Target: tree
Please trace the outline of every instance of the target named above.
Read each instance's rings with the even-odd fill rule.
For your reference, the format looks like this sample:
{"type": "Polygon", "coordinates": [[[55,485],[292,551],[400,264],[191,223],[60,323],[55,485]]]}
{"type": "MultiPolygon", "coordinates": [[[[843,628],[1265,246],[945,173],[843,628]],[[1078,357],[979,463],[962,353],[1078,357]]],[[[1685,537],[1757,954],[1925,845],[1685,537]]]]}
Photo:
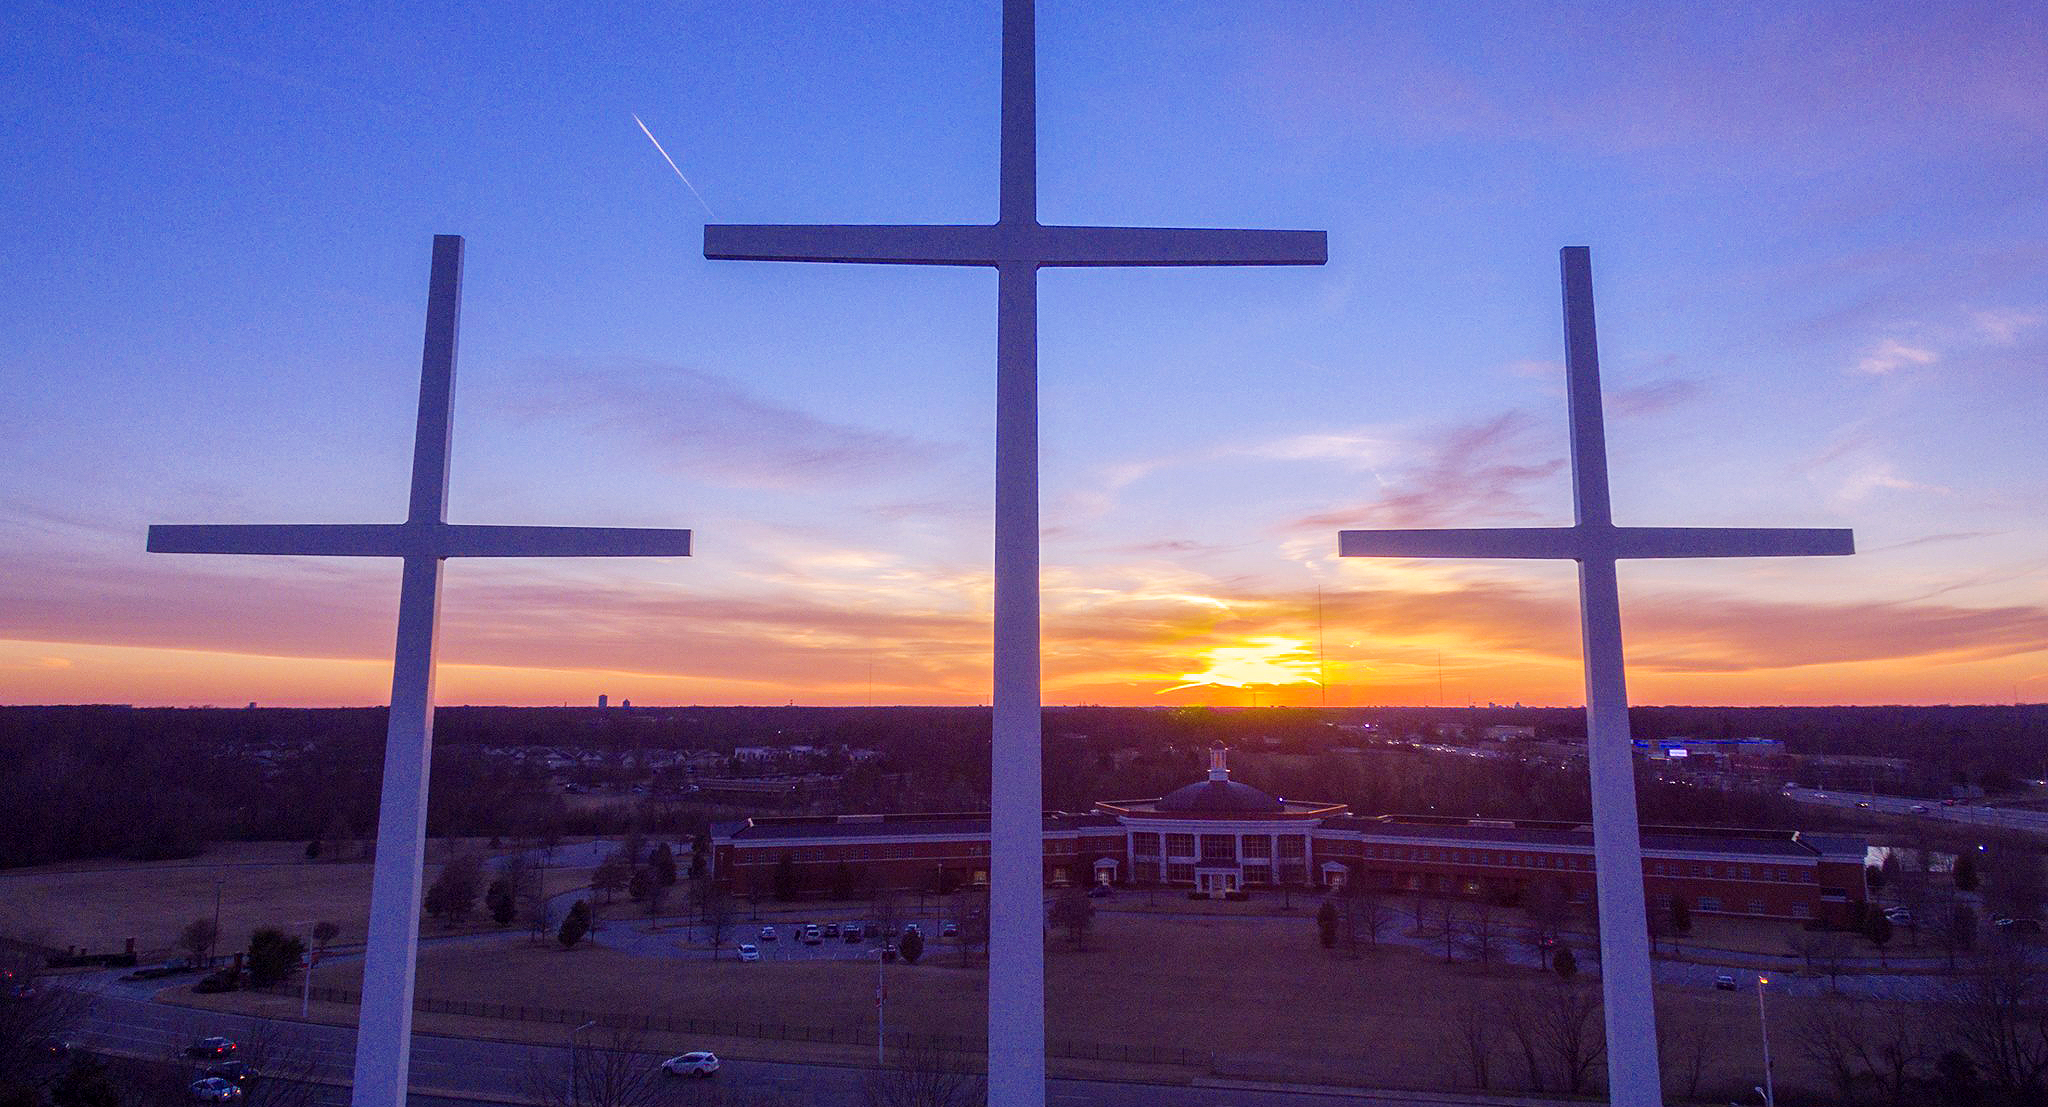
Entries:
{"type": "Polygon", "coordinates": [[[187,924],[179,935],[179,947],[190,954],[194,965],[211,963],[211,952],[218,939],[218,928],[211,917],[200,917],[187,924]]]}
{"type": "Polygon", "coordinates": [[[986,1080],[983,1075],[970,1069],[955,1055],[943,1052],[932,1044],[922,1042],[895,1053],[891,1067],[869,1070],[861,1083],[864,1107],[980,1107],[987,1102],[986,1080]]]}
{"type": "Polygon", "coordinates": [[[572,1033],[570,1047],[566,1052],[530,1053],[521,1081],[525,1098],[544,1107],[648,1107],[668,1101],[673,1090],[668,1085],[666,1071],[648,1063],[643,1054],[646,1047],[638,1035],[624,1028],[607,1027],[580,1034],[572,1033]]]}
{"type": "Polygon", "coordinates": [[[622,852],[613,852],[600,862],[593,871],[590,886],[592,890],[602,892],[607,904],[620,891],[629,885],[631,868],[622,852]]]}
{"type": "Polygon", "coordinates": [[[1573,980],[1561,979],[1553,983],[1519,990],[1508,999],[1504,1015],[1511,1035],[1521,1043],[1525,1057],[1531,1060],[1533,1090],[1545,1090],[1544,1074],[1533,1061],[1541,1057],[1555,1087],[1575,1095],[1589,1090],[1605,1049],[1599,988],[1573,980]]]}
{"type": "Polygon", "coordinates": [[[278,928],[261,928],[252,934],[246,962],[251,986],[260,988],[279,983],[289,978],[298,968],[306,952],[305,941],[299,937],[287,935],[278,928]]]}
{"type": "Polygon", "coordinates": [[[1975,1073],[2016,1103],[2040,1103],[2048,1079],[2048,974],[2038,959],[2022,948],[2010,945],[1952,984],[1942,1000],[1942,1022],[1950,1038],[1965,1051],[1975,1073]]]}
{"type": "Polygon", "coordinates": [[[1692,927],[1691,912],[1686,900],[1681,896],[1672,896],[1668,912],[1670,933],[1682,936],[1690,934],[1692,927]]]}
{"type": "Polygon", "coordinates": [[[510,924],[516,916],[516,907],[509,884],[502,876],[491,882],[486,890],[484,899],[487,912],[494,922],[502,927],[510,924]]]}
{"type": "Polygon", "coordinates": [[[304,851],[304,857],[308,860],[317,860],[322,854],[322,844],[320,839],[316,837],[308,841],[304,851]]]}
{"type": "Polygon", "coordinates": [[[920,931],[911,931],[904,934],[898,945],[899,956],[905,963],[914,965],[920,958],[925,947],[924,940],[920,931]]]}
{"type": "Polygon", "coordinates": [[[14,1085],[26,1086],[48,1075],[38,1070],[45,1064],[42,1042],[66,1039],[89,1005],[86,995],[66,988],[38,986],[39,961],[26,956],[0,959],[0,972],[14,994],[0,998],[0,1091],[14,1085]]]}
{"type": "Polygon", "coordinates": [[[1821,952],[1824,942],[1822,935],[1816,932],[1801,929],[1791,932],[1785,939],[1788,948],[1793,954],[1802,958],[1805,972],[1810,976],[1815,970],[1815,958],[1821,952]]]}
{"type": "Polygon", "coordinates": [[[669,843],[665,841],[657,845],[651,855],[649,863],[653,871],[657,885],[664,888],[672,887],[678,882],[678,873],[674,853],[669,843]]]}
{"type": "Polygon", "coordinates": [[[1886,947],[1894,935],[1894,926],[1891,920],[1881,913],[1872,913],[1865,921],[1864,934],[1877,950],[1881,967],[1885,965],[1884,956],[1886,947]]]}
{"type": "Polygon", "coordinates": [[[707,873],[711,847],[709,832],[700,832],[692,838],[689,875],[692,880],[702,879],[707,873]]]}
{"type": "Polygon", "coordinates": [[[1561,979],[1570,980],[1575,977],[1577,970],[1577,958],[1568,945],[1559,945],[1551,959],[1551,968],[1561,979]]]}
{"type": "Polygon", "coordinates": [[[701,907],[705,927],[712,945],[714,961],[725,941],[729,939],[736,924],[736,914],[731,895],[721,883],[707,882],[703,889],[701,907]]]}
{"type": "Polygon", "coordinates": [[[1095,912],[1094,904],[1081,887],[1069,887],[1054,900],[1048,919],[1053,926],[1065,930],[1077,951],[1084,950],[1086,935],[1091,926],[1095,912]]]}
{"type": "Polygon", "coordinates": [[[1964,892],[1975,892],[1980,885],[1977,859],[1973,852],[1964,852],[1957,857],[1953,869],[1953,881],[1957,890],[1964,892]]]}
{"type": "Polygon", "coordinates": [[[1483,970],[1490,970],[1492,960],[1499,948],[1503,935],[1497,912],[1490,902],[1482,900],[1467,911],[1459,927],[1458,944],[1472,959],[1477,960],[1483,970]]]}
{"type": "Polygon", "coordinates": [[[654,878],[648,869],[637,867],[632,870],[627,883],[627,892],[630,900],[637,903],[646,900],[650,892],[654,878]]]}
{"type": "Polygon", "coordinates": [[[1865,879],[1868,887],[1872,893],[1882,892],[1887,880],[1887,874],[1883,866],[1879,864],[1866,865],[1865,879]]]}
{"type": "Polygon", "coordinates": [[[1334,948],[1338,938],[1338,911],[1334,902],[1326,899],[1316,913],[1316,921],[1320,942],[1324,948],[1334,948]]]}
{"type": "Polygon", "coordinates": [[[571,948],[589,932],[591,915],[588,903],[584,900],[577,900],[566,914],[557,933],[557,939],[565,950],[571,948]]]}
{"type": "Polygon", "coordinates": [[[323,920],[315,923],[311,933],[317,948],[323,950],[339,935],[340,929],[337,923],[323,920]]]}
{"type": "Polygon", "coordinates": [[[475,907],[482,882],[482,858],[474,852],[465,852],[455,856],[445,865],[423,897],[423,906],[429,915],[444,919],[452,924],[464,921],[475,907]]]}
{"type": "MultiPolygon", "coordinates": [[[[790,902],[798,897],[800,890],[799,874],[793,857],[785,852],[777,860],[773,875],[774,898],[782,902],[790,902]]],[[[693,857],[693,875],[695,862],[693,857]]]]}

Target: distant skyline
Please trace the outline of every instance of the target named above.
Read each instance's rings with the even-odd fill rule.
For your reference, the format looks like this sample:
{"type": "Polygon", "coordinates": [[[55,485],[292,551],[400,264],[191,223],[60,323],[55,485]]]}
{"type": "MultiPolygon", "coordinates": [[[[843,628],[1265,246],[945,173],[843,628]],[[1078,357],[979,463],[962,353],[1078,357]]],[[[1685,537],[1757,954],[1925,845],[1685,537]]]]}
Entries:
{"type": "MultiPolygon", "coordinates": [[[[1569,523],[1557,248],[1592,247],[1618,523],[1854,527],[1855,558],[1623,565],[1631,700],[1645,704],[2007,703],[2048,701],[2048,173],[2048,28],[2023,5],[1814,4],[1783,11],[1621,4],[1420,9],[1269,3],[1041,3],[1039,16],[1040,194],[1047,222],[1328,229],[1331,262],[1320,270],[1050,271],[1040,277],[1046,702],[1056,704],[1577,704],[1583,696],[1571,565],[1338,561],[1337,529],[1569,523]]],[[[700,252],[706,222],[987,222],[995,216],[997,5],[796,5],[716,10],[507,8],[487,19],[338,7],[26,3],[9,11],[0,330],[0,702],[379,704],[387,698],[398,579],[393,563],[144,555],[148,523],[394,521],[403,516],[431,234],[468,238],[450,517],[455,522],[691,527],[697,556],[653,563],[450,563],[442,608],[441,703],[987,703],[993,389],[993,275],[978,271],[712,264],[700,252]]]]}

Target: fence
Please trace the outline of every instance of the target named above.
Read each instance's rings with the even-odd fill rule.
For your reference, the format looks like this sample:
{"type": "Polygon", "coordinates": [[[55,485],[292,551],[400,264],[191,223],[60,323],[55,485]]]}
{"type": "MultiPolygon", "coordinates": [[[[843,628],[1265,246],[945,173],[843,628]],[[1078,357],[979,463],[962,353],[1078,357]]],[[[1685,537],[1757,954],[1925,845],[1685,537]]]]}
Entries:
{"type": "MultiPolygon", "coordinates": [[[[633,1014],[416,996],[415,1011],[493,1019],[579,1026],[591,1022],[607,1028],[678,1034],[867,1046],[875,1043],[874,1033],[856,1028],[811,1026],[652,1014],[633,1014]]],[[[1212,1053],[1202,1050],[1053,1039],[1047,1042],[1048,1056],[1069,1059],[1208,1068],[1213,1067],[1212,1053]]],[[[987,1041],[983,1037],[963,1035],[927,1035],[901,1032],[886,1034],[886,1043],[898,1050],[927,1049],[966,1054],[985,1054],[987,1041]]],[[[316,985],[310,989],[311,999],[344,1004],[359,1004],[359,991],[316,985]]],[[[283,984],[263,991],[284,995],[299,996],[301,988],[283,984]]]]}

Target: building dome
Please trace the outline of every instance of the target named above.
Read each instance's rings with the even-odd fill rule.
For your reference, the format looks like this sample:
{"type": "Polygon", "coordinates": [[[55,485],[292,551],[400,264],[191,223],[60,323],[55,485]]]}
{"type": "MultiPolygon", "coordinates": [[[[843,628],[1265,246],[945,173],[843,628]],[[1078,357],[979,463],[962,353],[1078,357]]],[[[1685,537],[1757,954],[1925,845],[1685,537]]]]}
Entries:
{"type": "Polygon", "coordinates": [[[1224,747],[1219,743],[1211,749],[1211,767],[1207,779],[1180,788],[1158,799],[1155,810],[1163,812],[1240,813],[1280,812],[1286,808],[1282,801],[1254,787],[1230,780],[1224,747]]]}
{"type": "Polygon", "coordinates": [[[1239,782],[1205,780],[1182,787],[1159,799],[1156,809],[1163,812],[1276,812],[1284,809],[1281,801],[1254,787],[1239,782]]]}

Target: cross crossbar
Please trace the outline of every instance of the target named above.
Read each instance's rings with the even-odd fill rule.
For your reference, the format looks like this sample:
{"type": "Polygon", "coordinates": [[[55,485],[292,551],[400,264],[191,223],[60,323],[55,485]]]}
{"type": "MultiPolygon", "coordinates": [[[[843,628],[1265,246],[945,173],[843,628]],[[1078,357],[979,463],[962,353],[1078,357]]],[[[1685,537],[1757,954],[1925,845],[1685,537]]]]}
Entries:
{"type": "Polygon", "coordinates": [[[423,524],[191,525],[157,525],[149,527],[147,549],[154,553],[188,553],[378,557],[665,557],[690,555],[691,531],[676,529],[458,525],[432,522],[423,524]]]}
{"type": "Polygon", "coordinates": [[[1351,530],[1339,532],[1340,556],[1499,559],[1558,559],[1562,560],[1846,555],[1854,553],[1853,530],[1828,528],[1654,528],[1581,525],[1577,527],[1383,530],[1351,530]]]}
{"type": "Polygon", "coordinates": [[[1142,267],[1324,264],[1327,260],[1327,235],[1320,231],[1068,226],[999,223],[994,225],[710,225],[705,228],[705,254],[708,259],[969,266],[1033,265],[1043,267],[1142,267]]]}

